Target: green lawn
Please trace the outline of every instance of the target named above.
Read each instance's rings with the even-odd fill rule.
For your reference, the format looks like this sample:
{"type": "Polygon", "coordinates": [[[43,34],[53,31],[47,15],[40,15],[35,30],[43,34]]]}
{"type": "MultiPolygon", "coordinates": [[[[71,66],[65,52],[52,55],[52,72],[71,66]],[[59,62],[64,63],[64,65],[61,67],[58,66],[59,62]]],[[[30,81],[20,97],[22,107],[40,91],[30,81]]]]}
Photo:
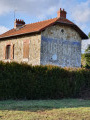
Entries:
{"type": "Polygon", "coordinates": [[[64,99],[62,100],[39,100],[23,101],[15,101],[11,100],[5,101],[0,101],[0,120],[90,120],[90,100],[74,99],[64,99]]]}

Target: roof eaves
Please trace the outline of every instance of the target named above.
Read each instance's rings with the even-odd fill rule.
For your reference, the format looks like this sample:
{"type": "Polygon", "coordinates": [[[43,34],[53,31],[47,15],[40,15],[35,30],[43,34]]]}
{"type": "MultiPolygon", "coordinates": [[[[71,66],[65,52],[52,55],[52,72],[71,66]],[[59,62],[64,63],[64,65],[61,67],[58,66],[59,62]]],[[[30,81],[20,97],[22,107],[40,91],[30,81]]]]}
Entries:
{"type": "Polygon", "coordinates": [[[2,39],[14,37],[24,35],[29,34],[33,33],[31,34],[35,33],[39,33],[41,31],[39,30],[40,31],[29,32],[18,34],[8,36],[2,37],[0,37],[0,39],[2,39]]]}
{"type": "Polygon", "coordinates": [[[74,29],[75,29],[79,32],[82,39],[88,39],[88,37],[77,25],[73,24],[74,29]]]}
{"type": "Polygon", "coordinates": [[[50,26],[57,21],[57,19],[52,23],[51,23],[43,28],[33,32],[29,32],[18,34],[8,36],[2,37],[0,37],[0,39],[3,39],[13,37],[24,35],[32,33],[37,33],[42,31],[46,28],[50,26]]]}

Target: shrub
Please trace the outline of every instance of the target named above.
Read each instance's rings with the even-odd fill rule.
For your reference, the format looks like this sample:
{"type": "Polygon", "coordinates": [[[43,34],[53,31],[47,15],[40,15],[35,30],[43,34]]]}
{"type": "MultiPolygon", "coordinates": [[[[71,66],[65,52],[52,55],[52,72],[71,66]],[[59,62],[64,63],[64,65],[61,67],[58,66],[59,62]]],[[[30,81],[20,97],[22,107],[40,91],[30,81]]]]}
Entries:
{"type": "Polygon", "coordinates": [[[90,70],[84,69],[79,69],[81,68],[76,69],[72,68],[62,68],[55,66],[47,65],[49,66],[33,66],[22,63],[20,64],[14,62],[10,63],[6,63],[0,62],[0,100],[7,99],[55,99],[66,98],[75,97],[79,97],[79,93],[86,88],[90,88],[90,70]]]}

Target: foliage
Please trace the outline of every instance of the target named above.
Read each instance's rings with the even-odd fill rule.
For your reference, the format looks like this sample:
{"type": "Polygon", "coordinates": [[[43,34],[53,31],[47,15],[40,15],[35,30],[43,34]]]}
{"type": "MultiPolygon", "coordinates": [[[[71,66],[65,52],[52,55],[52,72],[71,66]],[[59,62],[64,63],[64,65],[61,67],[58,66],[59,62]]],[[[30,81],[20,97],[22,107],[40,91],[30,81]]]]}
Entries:
{"type": "Polygon", "coordinates": [[[90,33],[89,31],[88,37],[90,38],[90,33]]]}
{"type": "Polygon", "coordinates": [[[86,53],[82,54],[81,59],[82,67],[84,67],[90,69],[90,44],[85,51],[85,52],[86,53]]]}
{"type": "Polygon", "coordinates": [[[90,68],[90,45],[89,45],[85,52],[86,65],[86,67],[90,68]]]}
{"type": "Polygon", "coordinates": [[[86,64],[86,62],[85,53],[81,54],[81,62],[82,68],[85,68],[86,64]]]}
{"type": "Polygon", "coordinates": [[[90,70],[83,69],[63,68],[47,65],[49,66],[33,66],[21,63],[22,64],[19,64],[14,62],[10,63],[6,63],[0,62],[0,100],[7,99],[56,99],[74,97],[79,97],[79,93],[86,88],[90,88],[90,70]]]}

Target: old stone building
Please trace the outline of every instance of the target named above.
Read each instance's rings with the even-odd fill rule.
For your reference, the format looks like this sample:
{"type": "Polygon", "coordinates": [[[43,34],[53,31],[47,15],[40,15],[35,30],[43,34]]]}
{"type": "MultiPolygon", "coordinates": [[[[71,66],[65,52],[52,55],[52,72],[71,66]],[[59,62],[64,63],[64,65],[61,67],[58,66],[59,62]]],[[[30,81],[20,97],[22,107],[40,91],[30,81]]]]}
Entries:
{"type": "Polygon", "coordinates": [[[55,18],[43,21],[30,24],[25,24],[25,22],[21,20],[17,20],[16,18],[14,25],[14,28],[1,35],[0,36],[0,60],[7,62],[5,61],[27,62],[28,64],[37,65],[44,65],[48,64],[57,65],[63,67],[80,67],[81,65],[81,41],[82,39],[86,39],[88,38],[86,34],[76,25],[72,22],[67,19],[66,16],[66,11],[65,11],[61,9],[58,12],[57,17],[55,18]]]}

